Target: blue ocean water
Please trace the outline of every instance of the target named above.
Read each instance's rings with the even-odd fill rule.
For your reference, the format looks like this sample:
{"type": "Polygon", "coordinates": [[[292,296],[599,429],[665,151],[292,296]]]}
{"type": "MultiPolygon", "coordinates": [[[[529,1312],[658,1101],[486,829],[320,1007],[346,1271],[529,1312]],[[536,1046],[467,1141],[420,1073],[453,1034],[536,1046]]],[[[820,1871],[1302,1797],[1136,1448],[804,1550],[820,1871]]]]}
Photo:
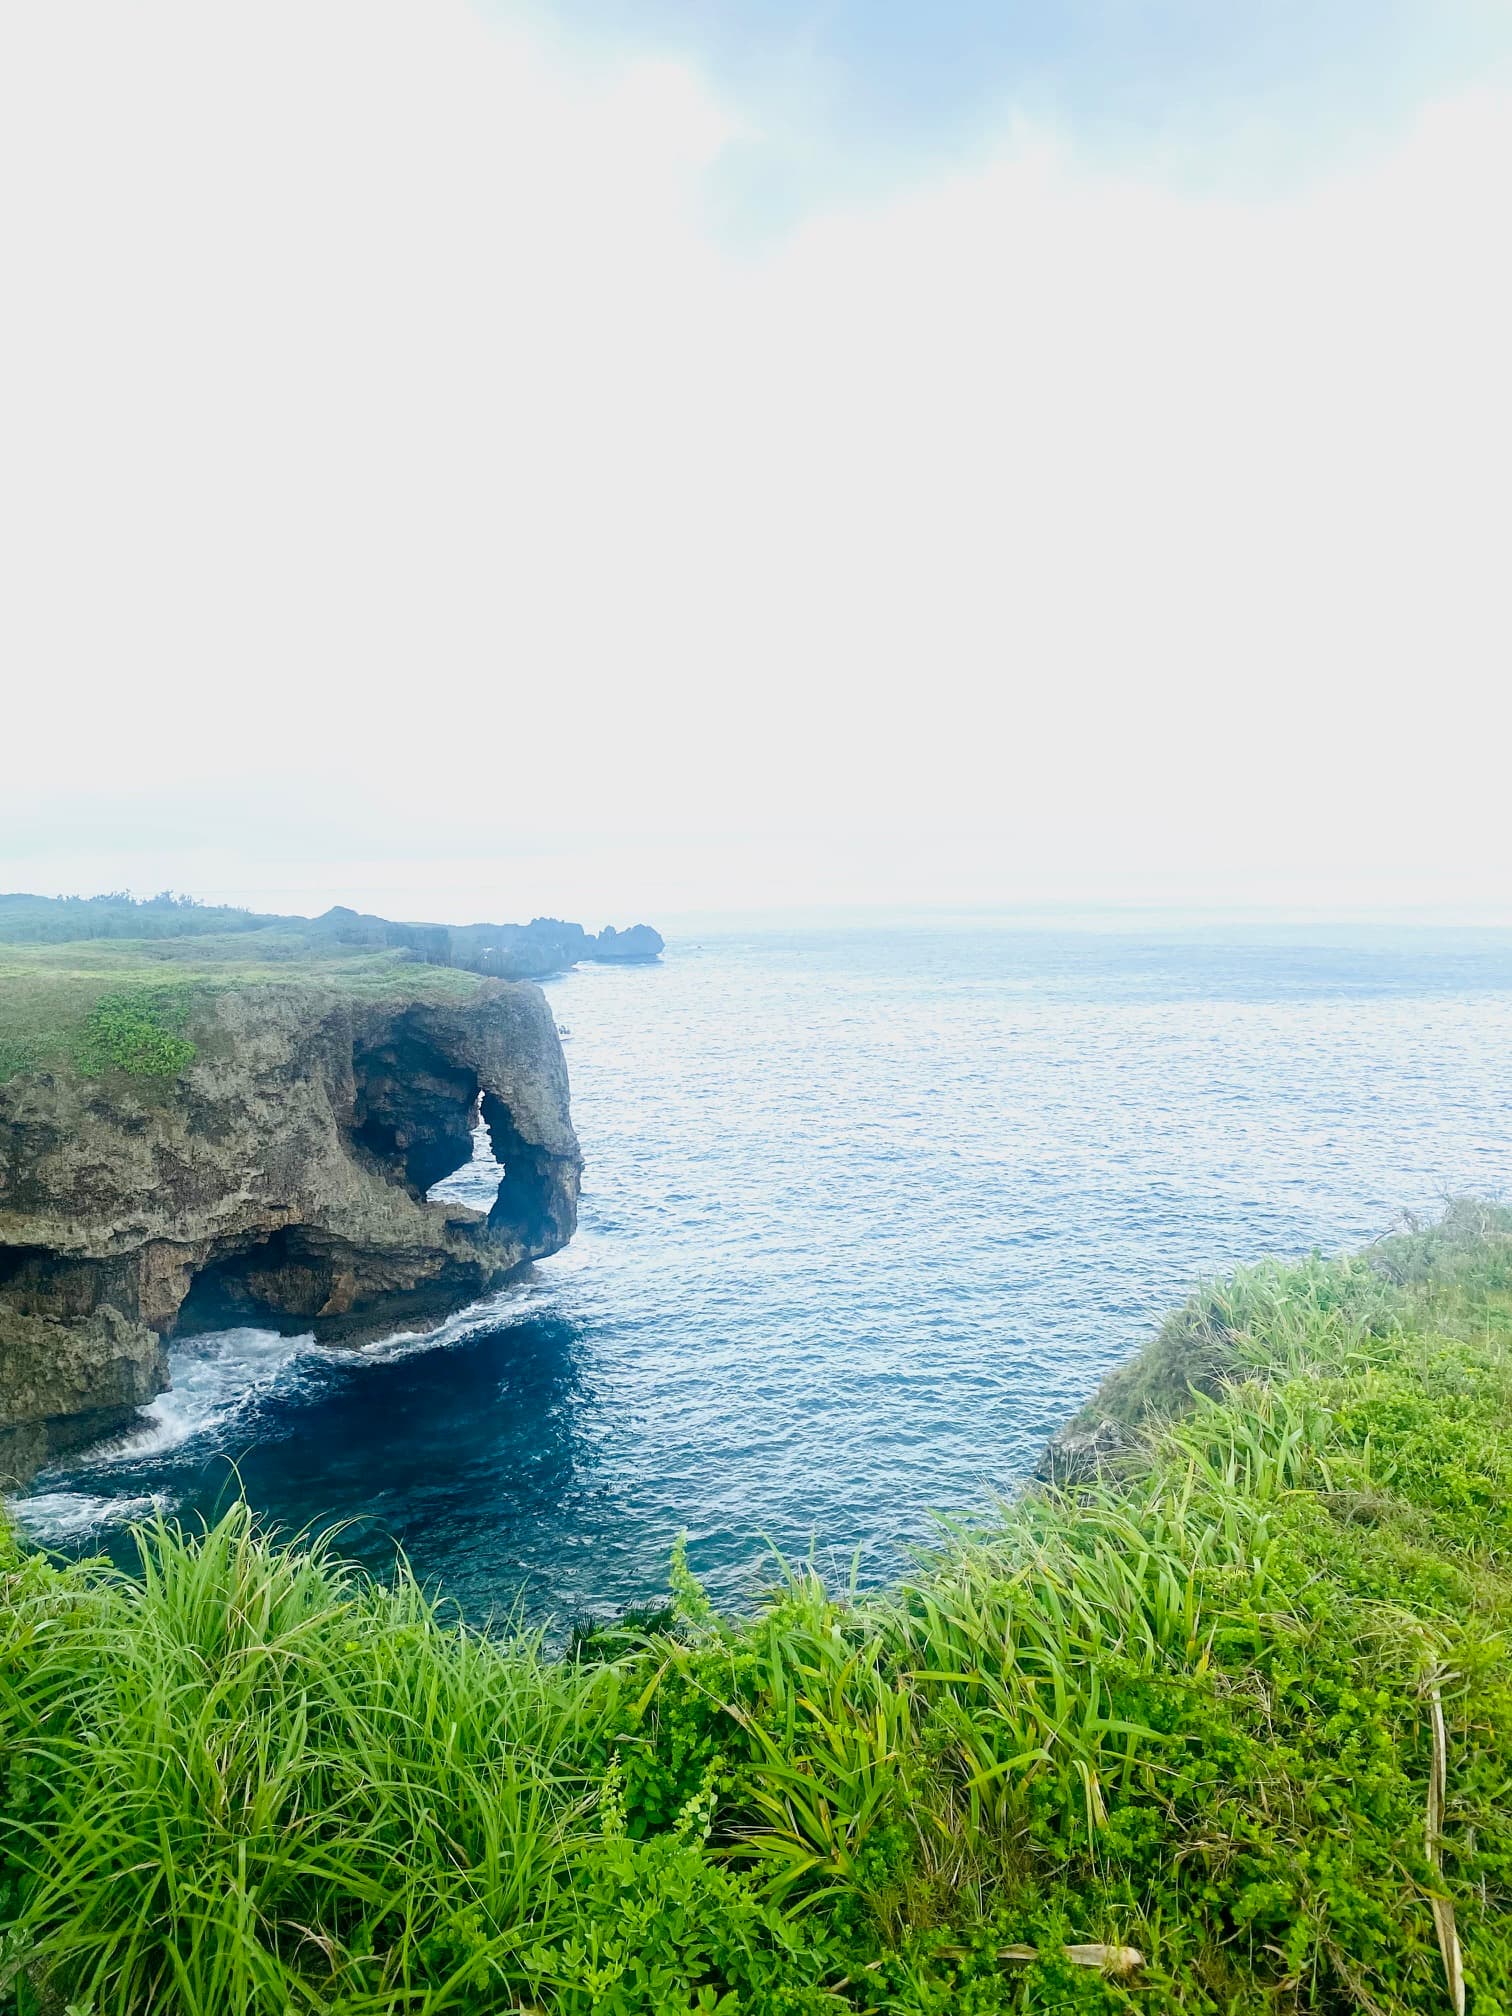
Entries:
{"type": "MultiPolygon", "coordinates": [[[[154,1504],[211,1512],[234,1484],[287,1529],[347,1522],[341,1545],[378,1567],[402,1544],[417,1571],[483,1618],[523,1599],[532,1616],[602,1614],[657,1593],[676,1534],[720,1598],[737,1601],[769,1578],[771,1546],[880,1579],[932,1531],[933,1516],[979,1508],[1030,1470],[1046,1437],[1196,1277],[1265,1254],[1351,1247],[1460,1190],[1502,1195],[1512,1177],[1512,934],[1360,931],[1124,935],[975,928],[743,933],[672,942],[657,966],[581,968],[551,983],[587,1165],[579,1236],[525,1281],[430,1332],[351,1354],[252,1329],[177,1342],[173,1387],[122,1441],[46,1476],[15,1508],[35,1537],[55,1546],[124,1548],[124,1521],[154,1504]]],[[[485,1156],[447,1186],[485,1203],[496,1175],[485,1156]]]]}

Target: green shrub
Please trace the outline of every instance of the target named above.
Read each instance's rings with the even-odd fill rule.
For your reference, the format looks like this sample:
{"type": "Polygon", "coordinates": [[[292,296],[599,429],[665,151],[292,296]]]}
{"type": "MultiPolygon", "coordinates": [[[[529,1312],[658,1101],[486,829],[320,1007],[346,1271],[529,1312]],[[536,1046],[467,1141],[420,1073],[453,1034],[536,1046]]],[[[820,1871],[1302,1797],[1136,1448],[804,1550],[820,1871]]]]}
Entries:
{"type": "Polygon", "coordinates": [[[2,1038],[0,1042],[0,1084],[35,1068],[40,1053],[38,1045],[33,1041],[16,1038],[2,1038]]]}
{"type": "Polygon", "coordinates": [[[181,1033],[188,1022],[192,998],[188,989],[137,989],[113,992],[102,997],[90,1011],[74,1050],[79,1069],[92,1076],[113,1070],[146,1077],[173,1077],[186,1068],[196,1057],[195,1045],[181,1033]]]}

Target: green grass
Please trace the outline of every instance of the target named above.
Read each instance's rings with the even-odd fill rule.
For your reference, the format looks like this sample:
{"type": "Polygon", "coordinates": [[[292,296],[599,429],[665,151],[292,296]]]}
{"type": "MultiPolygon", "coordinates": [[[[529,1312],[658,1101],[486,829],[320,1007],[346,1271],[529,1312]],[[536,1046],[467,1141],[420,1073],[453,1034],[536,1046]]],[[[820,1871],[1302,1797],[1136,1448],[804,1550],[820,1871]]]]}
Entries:
{"type": "Polygon", "coordinates": [[[476,974],[418,963],[401,952],[335,947],[313,949],[308,938],[294,932],[269,931],[150,940],[105,938],[57,944],[0,944],[0,1084],[26,1073],[45,1071],[92,1076],[117,1070],[138,1077],[171,1077],[194,1060],[193,1020],[217,993],[248,988],[315,986],[370,1000],[472,999],[483,985],[476,974]]]}
{"type": "Polygon", "coordinates": [[[1403,2016],[1452,2009],[1446,1971],[1458,1943],[1472,2016],[1512,2011],[1512,1214],[1466,1206],[1360,1260],[1257,1267],[1198,1294],[1104,1395],[1137,1433],[1120,1475],[1090,1488],[1031,1490],[973,1529],[950,1533],[901,1588],[862,1597],[792,1566],[755,1616],[721,1621],[678,1555],[662,1615],[576,1639],[571,1657],[466,1630],[406,1580],[384,1589],[347,1570],[327,1545],[277,1545],[238,1507],[204,1536],[147,1528],[141,1577],[10,1553],[0,1614],[0,1981],[23,2016],[70,2005],[103,2016],[482,2011],[1143,2011],[1185,2016],[1403,2016]],[[1143,1962],[1118,1979],[1067,1949],[1138,1947],[1143,1962]]]}

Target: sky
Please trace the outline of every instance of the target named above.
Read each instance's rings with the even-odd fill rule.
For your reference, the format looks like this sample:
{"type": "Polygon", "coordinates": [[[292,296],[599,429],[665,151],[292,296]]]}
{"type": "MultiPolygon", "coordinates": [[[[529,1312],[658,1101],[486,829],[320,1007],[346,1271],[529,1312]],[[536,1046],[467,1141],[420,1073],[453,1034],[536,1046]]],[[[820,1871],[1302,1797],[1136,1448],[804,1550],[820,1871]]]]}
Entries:
{"type": "Polygon", "coordinates": [[[1374,910],[1512,918],[1512,825],[1504,811],[1512,662],[1512,10],[1501,0],[1035,0],[558,0],[0,0],[0,888],[160,890],[295,911],[344,901],[395,916],[660,920],[698,914],[1074,905],[1374,910]]]}

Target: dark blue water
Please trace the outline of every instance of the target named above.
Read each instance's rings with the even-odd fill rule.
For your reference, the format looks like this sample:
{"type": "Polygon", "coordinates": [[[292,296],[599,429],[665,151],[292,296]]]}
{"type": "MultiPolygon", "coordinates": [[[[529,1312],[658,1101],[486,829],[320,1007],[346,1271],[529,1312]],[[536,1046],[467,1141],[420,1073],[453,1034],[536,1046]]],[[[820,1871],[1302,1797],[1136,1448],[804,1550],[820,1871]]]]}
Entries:
{"type": "MultiPolygon", "coordinates": [[[[174,1388],[123,1443],[47,1477],[17,1509],[34,1534],[56,1545],[121,1544],[122,1520],[154,1503],[208,1511],[228,1490],[232,1461],[252,1501],[289,1528],[346,1520],[349,1550],[385,1566],[401,1542],[417,1569],[482,1616],[525,1595],[534,1614],[608,1611],[660,1589],[671,1541],[686,1527],[693,1563],[727,1599],[760,1582],[765,1541],[885,1576],[938,1513],[976,1506],[1032,1468],[1044,1439],[1196,1276],[1264,1253],[1350,1247],[1459,1189],[1500,1194],[1512,1177],[1512,935],[1319,933],[1185,939],[984,929],[737,935],[673,943],[658,967],[586,967],[551,984],[587,1163],[579,1237],[528,1282],[431,1332],[353,1355],[250,1330],[175,1346],[174,1388]]],[[[486,1202],[491,1171],[481,1164],[453,1180],[460,1193],[486,1202]]]]}

